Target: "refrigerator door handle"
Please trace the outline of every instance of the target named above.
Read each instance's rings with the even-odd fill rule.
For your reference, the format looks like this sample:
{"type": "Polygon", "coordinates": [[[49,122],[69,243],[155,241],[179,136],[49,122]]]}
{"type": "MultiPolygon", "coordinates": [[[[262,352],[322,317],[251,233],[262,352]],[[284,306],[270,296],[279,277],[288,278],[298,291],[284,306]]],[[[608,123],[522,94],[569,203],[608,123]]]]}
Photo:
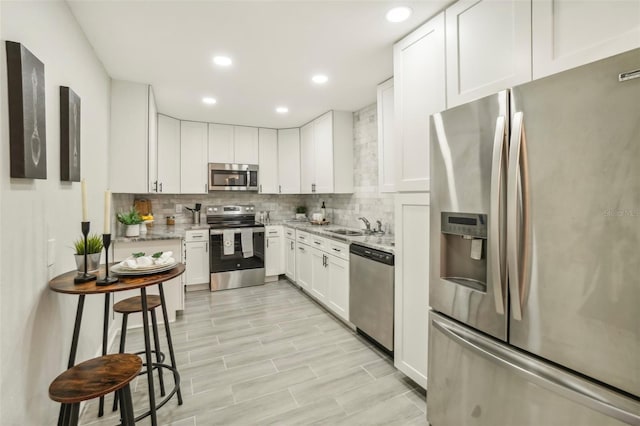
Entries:
{"type": "Polygon", "coordinates": [[[491,259],[491,266],[492,274],[491,281],[493,284],[496,312],[499,314],[505,314],[504,261],[501,251],[501,241],[502,243],[500,228],[501,194],[503,175],[504,156],[506,148],[505,139],[505,116],[498,116],[496,122],[496,126],[493,149],[491,180],[491,196],[489,220],[489,236],[488,240],[491,259]]]}
{"type": "Polygon", "coordinates": [[[511,348],[502,343],[495,342],[491,339],[465,329],[448,320],[431,317],[431,323],[433,327],[450,339],[470,351],[518,375],[526,380],[594,410],[629,424],[640,424],[640,404],[630,399],[619,395],[601,386],[596,385],[576,375],[547,364],[511,348]]]}
{"type": "Polygon", "coordinates": [[[512,314],[515,320],[522,320],[524,304],[526,299],[526,291],[528,287],[529,234],[528,174],[526,156],[526,139],[524,135],[523,112],[516,112],[514,116],[510,144],[507,186],[507,262],[512,314]]]}

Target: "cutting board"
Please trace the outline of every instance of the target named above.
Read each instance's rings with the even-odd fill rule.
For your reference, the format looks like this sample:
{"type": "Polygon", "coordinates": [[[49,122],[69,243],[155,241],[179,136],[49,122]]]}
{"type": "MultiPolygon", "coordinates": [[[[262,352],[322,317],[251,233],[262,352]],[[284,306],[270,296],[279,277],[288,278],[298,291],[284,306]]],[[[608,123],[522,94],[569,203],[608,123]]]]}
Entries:
{"type": "Polygon", "coordinates": [[[151,200],[141,199],[139,200],[135,200],[134,203],[134,207],[138,212],[141,215],[149,215],[152,211],[151,200]]]}

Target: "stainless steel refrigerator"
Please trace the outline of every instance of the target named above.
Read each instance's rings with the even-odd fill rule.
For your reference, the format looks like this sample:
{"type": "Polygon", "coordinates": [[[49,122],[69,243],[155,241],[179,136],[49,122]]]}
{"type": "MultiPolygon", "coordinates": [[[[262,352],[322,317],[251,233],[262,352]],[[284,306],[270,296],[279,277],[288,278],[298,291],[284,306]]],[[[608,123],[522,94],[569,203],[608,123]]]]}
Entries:
{"type": "Polygon", "coordinates": [[[513,88],[431,116],[430,296],[427,419],[432,426],[467,425],[595,425],[640,424],[640,77],[640,50],[635,50],[513,88]]]}

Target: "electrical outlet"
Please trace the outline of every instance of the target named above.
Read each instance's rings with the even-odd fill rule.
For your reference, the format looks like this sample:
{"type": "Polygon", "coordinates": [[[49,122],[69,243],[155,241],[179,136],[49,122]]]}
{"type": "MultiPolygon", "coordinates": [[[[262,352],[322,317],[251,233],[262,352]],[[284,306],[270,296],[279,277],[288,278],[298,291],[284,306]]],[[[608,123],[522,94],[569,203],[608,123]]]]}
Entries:
{"type": "Polygon", "coordinates": [[[183,211],[183,205],[181,204],[176,204],[175,207],[175,213],[182,213],[183,211]]]}
{"type": "Polygon", "coordinates": [[[55,264],[55,260],[56,255],[55,250],[55,239],[49,239],[47,242],[47,266],[49,267],[55,264]]]}

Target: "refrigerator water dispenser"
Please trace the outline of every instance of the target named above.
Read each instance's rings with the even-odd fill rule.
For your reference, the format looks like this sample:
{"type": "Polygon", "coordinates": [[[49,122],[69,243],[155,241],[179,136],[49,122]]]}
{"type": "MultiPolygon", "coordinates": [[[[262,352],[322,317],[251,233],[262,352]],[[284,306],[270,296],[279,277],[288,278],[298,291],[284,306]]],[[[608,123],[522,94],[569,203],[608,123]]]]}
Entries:
{"type": "Polygon", "coordinates": [[[487,274],[487,259],[486,255],[487,245],[487,214],[441,212],[441,261],[440,274],[442,279],[480,291],[486,292],[487,274]]]}

